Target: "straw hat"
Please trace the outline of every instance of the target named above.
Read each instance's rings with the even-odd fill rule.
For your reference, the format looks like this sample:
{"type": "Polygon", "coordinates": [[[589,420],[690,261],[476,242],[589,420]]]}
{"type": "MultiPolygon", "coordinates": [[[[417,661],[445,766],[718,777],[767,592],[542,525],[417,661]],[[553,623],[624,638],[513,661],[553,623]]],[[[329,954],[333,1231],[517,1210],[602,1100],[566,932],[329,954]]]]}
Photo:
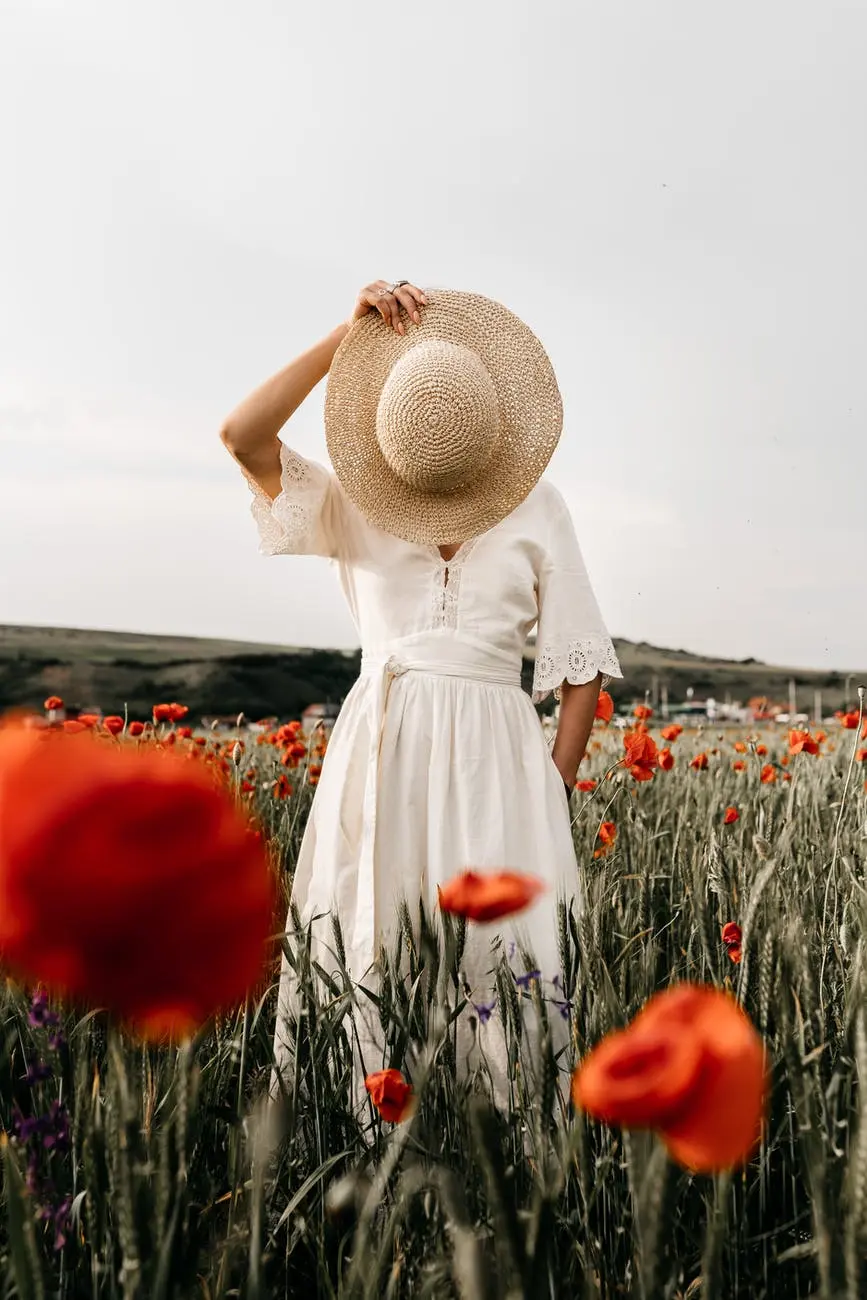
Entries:
{"type": "Polygon", "coordinates": [[[562,403],[553,368],[540,342],[522,321],[500,304],[477,294],[441,289],[427,291],[419,326],[402,312],[406,335],[399,335],[373,310],[355,323],[337,350],[330,369],[325,404],[326,441],[333,468],[347,495],[372,524],[407,541],[439,545],[462,542],[495,526],[525,499],[544,471],[557,444],[562,429],[562,403]]]}

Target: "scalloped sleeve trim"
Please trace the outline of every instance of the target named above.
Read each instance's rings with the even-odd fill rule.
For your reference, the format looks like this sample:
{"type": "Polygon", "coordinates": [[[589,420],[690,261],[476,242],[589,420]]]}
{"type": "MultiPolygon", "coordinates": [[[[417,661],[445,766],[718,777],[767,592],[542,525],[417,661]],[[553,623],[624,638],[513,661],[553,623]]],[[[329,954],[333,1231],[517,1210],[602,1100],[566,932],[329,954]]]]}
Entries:
{"type": "Polygon", "coordinates": [[[324,467],[301,456],[281,441],[281,491],[273,501],[255,480],[244,474],[252,495],[251,510],[259,535],[259,553],[266,556],[285,554],[312,554],[333,557],[336,553],[335,503],[332,476],[324,467]]]}
{"type": "Polygon", "coordinates": [[[542,703],[553,691],[556,699],[560,697],[560,688],[565,681],[576,686],[593,680],[601,671],[603,675],[603,690],[612,678],[622,678],[622,673],[612,641],[607,634],[596,634],[571,640],[565,644],[554,645],[549,643],[537,645],[532,694],[533,703],[542,703]]]}

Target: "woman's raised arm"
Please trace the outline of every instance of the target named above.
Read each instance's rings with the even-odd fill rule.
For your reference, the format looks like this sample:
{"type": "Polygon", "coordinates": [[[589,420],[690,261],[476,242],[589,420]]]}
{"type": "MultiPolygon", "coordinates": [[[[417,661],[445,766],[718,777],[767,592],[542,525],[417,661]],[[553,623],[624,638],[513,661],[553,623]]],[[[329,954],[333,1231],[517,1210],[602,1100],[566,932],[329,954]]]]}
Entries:
{"type": "Polygon", "coordinates": [[[220,431],[220,439],[248,476],[257,482],[269,497],[276,498],[281,491],[281,472],[279,432],[303,401],[328,372],[337,349],[354,322],[373,309],[378,310],[386,323],[400,333],[406,332],[400,317],[401,305],[418,322],[418,305],[424,303],[424,293],[409,283],[391,292],[385,281],[376,281],[360,291],[351,317],[254,390],[225,420],[220,431]]]}

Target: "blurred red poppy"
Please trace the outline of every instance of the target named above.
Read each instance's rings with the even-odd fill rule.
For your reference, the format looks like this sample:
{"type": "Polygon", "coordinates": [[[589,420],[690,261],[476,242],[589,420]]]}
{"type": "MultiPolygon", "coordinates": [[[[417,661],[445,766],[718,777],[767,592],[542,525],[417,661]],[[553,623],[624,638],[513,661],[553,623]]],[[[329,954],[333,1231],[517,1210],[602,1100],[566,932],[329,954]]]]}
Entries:
{"type": "Polygon", "coordinates": [[[100,744],[91,734],[31,733],[12,727],[0,732],[0,956],[13,973],[79,1003],[107,1008],[124,1018],[144,1037],[187,1034],[221,1008],[235,1006],[262,972],[271,925],[273,886],[268,860],[213,771],[158,748],[100,744]]]}
{"type": "Polygon", "coordinates": [[[624,747],[625,753],[623,762],[635,780],[644,781],[652,779],[658,760],[658,752],[657,747],[649,732],[641,728],[636,728],[624,735],[624,747]]]}
{"type": "Polygon", "coordinates": [[[580,792],[588,793],[593,791],[596,787],[597,783],[595,780],[589,779],[576,782],[575,789],[580,792]]]}
{"type": "Polygon", "coordinates": [[[653,715],[653,709],[646,705],[640,704],[633,709],[633,716],[640,721],[648,721],[653,715]]]}
{"type": "Polygon", "coordinates": [[[532,875],[511,871],[492,872],[483,874],[468,869],[437,888],[441,911],[459,915],[478,922],[488,922],[526,910],[547,887],[543,881],[532,875]]]}
{"type": "Polygon", "coordinates": [[[706,770],[708,767],[708,757],[705,752],[697,753],[690,762],[690,767],[696,770],[706,770]]]}
{"type": "Polygon", "coordinates": [[[762,783],[770,784],[775,783],[777,776],[776,771],[772,764],[765,764],[761,770],[760,778],[762,783]]]}
{"type": "Polygon", "coordinates": [[[746,763],[742,760],[735,760],[732,764],[733,771],[738,772],[742,772],[746,770],[746,763]]]}
{"type": "Polygon", "coordinates": [[[732,805],[726,808],[724,816],[724,824],[729,825],[738,821],[740,815],[738,809],[732,805]]]}
{"type": "Polygon", "coordinates": [[[573,1075],[572,1094],[575,1104],[607,1124],[658,1130],[673,1159],[693,1172],[709,1173],[737,1167],[750,1157],[759,1142],[767,1104],[768,1074],[762,1041],[738,1003],[730,995],[714,988],[683,984],[652,997],[627,1028],[609,1035],[585,1058],[573,1075]]]}
{"type": "Polygon", "coordinates": [[[819,746],[814,737],[809,732],[797,729],[789,730],[789,752],[793,755],[804,752],[811,755],[815,755],[819,753],[819,746]]]}
{"type": "Polygon", "coordinates": [[[117,735],[123,731],[124,725],[124,719],[119,716],[112,715],[103,719],[103,728],[112,735],[117,735]]]}
{"type": "Polygon", "coordinates": [[[670,743],[675,742],[682,733],[683,729],[679,724],[669,724],[662,728],[661,733],[661,738],[670,743]]]}
{"type": "Polygon", "coordinates": [[[600,691],[595,710],[595,718],[607,723],[611,721],[614,711],[614,703],[612,698],[608,691],[600,691]]]}
{"type": "Polygon", "coordinates": [[[367,1076],[365,1086],[375,1107],[386,1122],[398,1123],[407,1118],[412,1109],[413,1095],[412,1087],[397,1069],[385,1069],[367,1076]]]}
{"type": "Polygon", "coordinates": [[[600,826],[597,834],[602,846],[594,851],[594,858],[604,857],[614,846],[616,839],[617,832],[616,823],[609,821],[603,821],[600,826]]]}
{"type": "Polygon", "coordinates": [[[667,747],[660,750],[658,756],[658,764],[660,768],[666,771],[671,770],[675,763],[675,759],[671,749],[667,747]]]}
{"type": "Polygon", "coordinates": [[[726,947],[729,957],[736,964],[740,964],[742,957],[742,932],[740,926],[733,922],[727,922],[722,929],[722,941],[726,947]]]}
{"type": "Polygon", "coordinates": [[[56,695],[50,695],[44,702],[44,709],[48,711],[57,710],[63,708],[63,702],[62,698],[56,695]]]}
{"type": "Polygon", "coordinates": [[[174,722],[178,721],[185,716],[189,711],[188,707],[181,705],[176,702],[171,703],[162,703],[153,706],[153,719],[155,723],[163,721],[174,722]]]}

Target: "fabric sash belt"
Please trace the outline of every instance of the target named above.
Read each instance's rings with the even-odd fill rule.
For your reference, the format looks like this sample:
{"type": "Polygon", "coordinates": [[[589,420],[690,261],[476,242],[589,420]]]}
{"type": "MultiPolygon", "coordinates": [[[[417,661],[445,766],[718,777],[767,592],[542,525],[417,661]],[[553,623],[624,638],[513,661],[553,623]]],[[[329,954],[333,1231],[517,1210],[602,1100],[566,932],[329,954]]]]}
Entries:
{"type": "Polygon", "coordinates": [[[362,842],[359,855],[354,932],[351,941],[356,978],[372,964],[377,954],[376,875],[377,823],[382,743],[389,695],[393,681],[406,673],[417,672],[435,676],[454,677],[491,685],[521,689],[521,661],[474,640],[458,638],[453,633],[447,638],[429,634],[390,644],[379,653],[364,651],[361,663],[361,677],[370,680],[369,712],[370,744],[364,791],[362,842]]]}

